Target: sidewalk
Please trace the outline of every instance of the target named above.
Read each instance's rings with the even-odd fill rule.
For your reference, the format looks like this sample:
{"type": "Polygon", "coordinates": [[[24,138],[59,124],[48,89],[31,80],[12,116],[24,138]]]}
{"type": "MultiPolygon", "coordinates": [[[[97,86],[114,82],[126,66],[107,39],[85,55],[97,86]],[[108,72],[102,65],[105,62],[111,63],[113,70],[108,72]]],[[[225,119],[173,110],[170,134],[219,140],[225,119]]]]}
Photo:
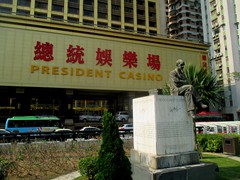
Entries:
{"type": "Polygon", "coordinates": [[[236,155],[235,157],[235,155],[231,155],[222,153],[213,153],[203,152],[203,154],[216,155],[214,156],[226,157],[240,162],[240,155],[236,155]]]}
{"type": "Polygon", "coordinates": [[[58,177],[51,180],[72,180],[80,176],[80,175],[79,171],[74,171],[74,172],[64,175],[58,177]]]}

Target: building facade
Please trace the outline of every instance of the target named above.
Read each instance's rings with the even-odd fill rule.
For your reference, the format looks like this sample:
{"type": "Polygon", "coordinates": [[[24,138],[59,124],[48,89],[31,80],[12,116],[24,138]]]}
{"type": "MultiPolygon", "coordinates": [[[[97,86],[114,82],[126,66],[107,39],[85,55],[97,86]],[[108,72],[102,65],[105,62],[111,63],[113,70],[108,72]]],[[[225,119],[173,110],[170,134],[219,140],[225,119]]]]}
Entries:
{"type": "Polygon", "coordinates": [[[206,45],[199,43],[170,39],[160,35],[160,21],[157,20],[158,16],[157,10],[158,2],[144,0],[145,19],[155,4],[156,12],[154,16],[155,20],[155,27],[151,27],[150,21],[144,25],[138,25],[137,7],[143,10],[141,4],[137,6],[136,1],[131,1],[134,13],[132,24],[126,21],[125,11],[128,1],[67,1],[52,1],[34,0],[30,1],[18,0],[2,0],[0,4],[0,85],[0,120],[2,125],[7,117],[15,115],[56,115],[64,119],[73,119],[78,123],[80,114],[89,113],[101,115],[105,109],[113,112],[120,111],[128,111],[132,118],[132,99],[147,95],[150,89],[162,89],[167,81],[169,72],[174,68],[177,59],[182,58],[188,63],[194,64],[198,66],[208,66],[208,54],[206,45]],[[120,2],[119,16],[121,21],[115,21],[112,14],[114,5],[120,2]],[[99,8],[103,2],[107,5],[107,19],[100,18],[99,8]],[[107,27],[99,27],[103,22],[107,23],[107,27]],[[134,30],[130,33],[126,27],[130,27],[134,30]],[[113,28],[117,23],[121,28],[113,28]],[[138,29],[144,28],[144,33],[138,29]]]}
{"type": "Polygon", "coordinates": [[[190,1],[182,0],[166,0],[165,2],[167,6],[168,11],[167,20],[167,33],[170,38],[181,39],[192,41],[203,42],[204,38],[203,37],[202,16],[201,9],[201,2],[198,0],[188,0],[190,1]]]}
{"type": "Polygon", "coordinates": [[[240,120],[240,94],[239,96],[240,81],[232,76],[236,72],[240,72],[240,41],[239,37],[240,33],[239,25],[240,17],[240,2],[236,0],[214,0],[208,1],[202,0],[202,11],[205,17],[210,20],[204,22],[205,32],[205,37],[210,41],[212,45],[209,52],[210,60],[212,65],[213,73],[217,78],[218,84],[222,86],[224,91],[223,94],[223,106],[219,108],[223,113],[229,115],[232,120],[240,120]]]}

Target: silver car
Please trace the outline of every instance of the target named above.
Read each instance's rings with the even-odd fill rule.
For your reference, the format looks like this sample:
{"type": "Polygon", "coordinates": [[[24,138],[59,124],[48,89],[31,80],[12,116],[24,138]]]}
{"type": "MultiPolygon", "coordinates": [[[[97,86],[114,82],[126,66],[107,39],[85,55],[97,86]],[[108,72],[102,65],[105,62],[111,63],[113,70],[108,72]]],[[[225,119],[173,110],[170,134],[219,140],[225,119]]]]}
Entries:
{"type": "Polygon", "coordinates": [[[118,111],[115,116],[116,120],[118,121],[122,121],[123,123],[123,121],[127,122],[129,118],[129,116],[128,112],[124,111],[118,111]]]}

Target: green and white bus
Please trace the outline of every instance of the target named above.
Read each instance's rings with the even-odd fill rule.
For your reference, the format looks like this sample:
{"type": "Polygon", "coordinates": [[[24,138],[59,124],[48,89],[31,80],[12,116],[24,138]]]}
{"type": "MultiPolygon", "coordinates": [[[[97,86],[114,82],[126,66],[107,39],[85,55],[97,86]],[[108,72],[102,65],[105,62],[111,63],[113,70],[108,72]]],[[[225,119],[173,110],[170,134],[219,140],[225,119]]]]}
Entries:
{"type": "Polygon", "coordinates": [[[5,129],[11,132],[50,132],[61,127],[61,125],[60,118],[59,118],[55,116],[13,116],[15,117],[8,118],[6,121],[5,125],[5,129]]]}

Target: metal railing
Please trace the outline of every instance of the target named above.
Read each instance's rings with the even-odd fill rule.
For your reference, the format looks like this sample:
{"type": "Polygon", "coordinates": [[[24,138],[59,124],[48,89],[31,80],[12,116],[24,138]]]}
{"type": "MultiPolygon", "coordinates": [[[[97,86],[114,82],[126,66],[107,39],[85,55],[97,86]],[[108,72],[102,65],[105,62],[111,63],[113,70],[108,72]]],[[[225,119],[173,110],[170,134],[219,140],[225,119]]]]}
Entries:
{"type": "MultiPolygon", "coordinates": [[[[71,139],[75,141],[75,140],[80,139],[93,139],[91,138],[97,139],[101,139],[102,130],[98,131],[75,131],[55,132],[38,132],[18,133],[10,133],[0,134],[0,143],[23,142],[29,143],[33,142],[42,141],[66,141],[67,139],[71,139]]],[[[119,133],[119,137],[123,137],[123,138],[130,135],[131,136],[133,135],[133,131],[127,130],[121,130],[119,133]]]]}

